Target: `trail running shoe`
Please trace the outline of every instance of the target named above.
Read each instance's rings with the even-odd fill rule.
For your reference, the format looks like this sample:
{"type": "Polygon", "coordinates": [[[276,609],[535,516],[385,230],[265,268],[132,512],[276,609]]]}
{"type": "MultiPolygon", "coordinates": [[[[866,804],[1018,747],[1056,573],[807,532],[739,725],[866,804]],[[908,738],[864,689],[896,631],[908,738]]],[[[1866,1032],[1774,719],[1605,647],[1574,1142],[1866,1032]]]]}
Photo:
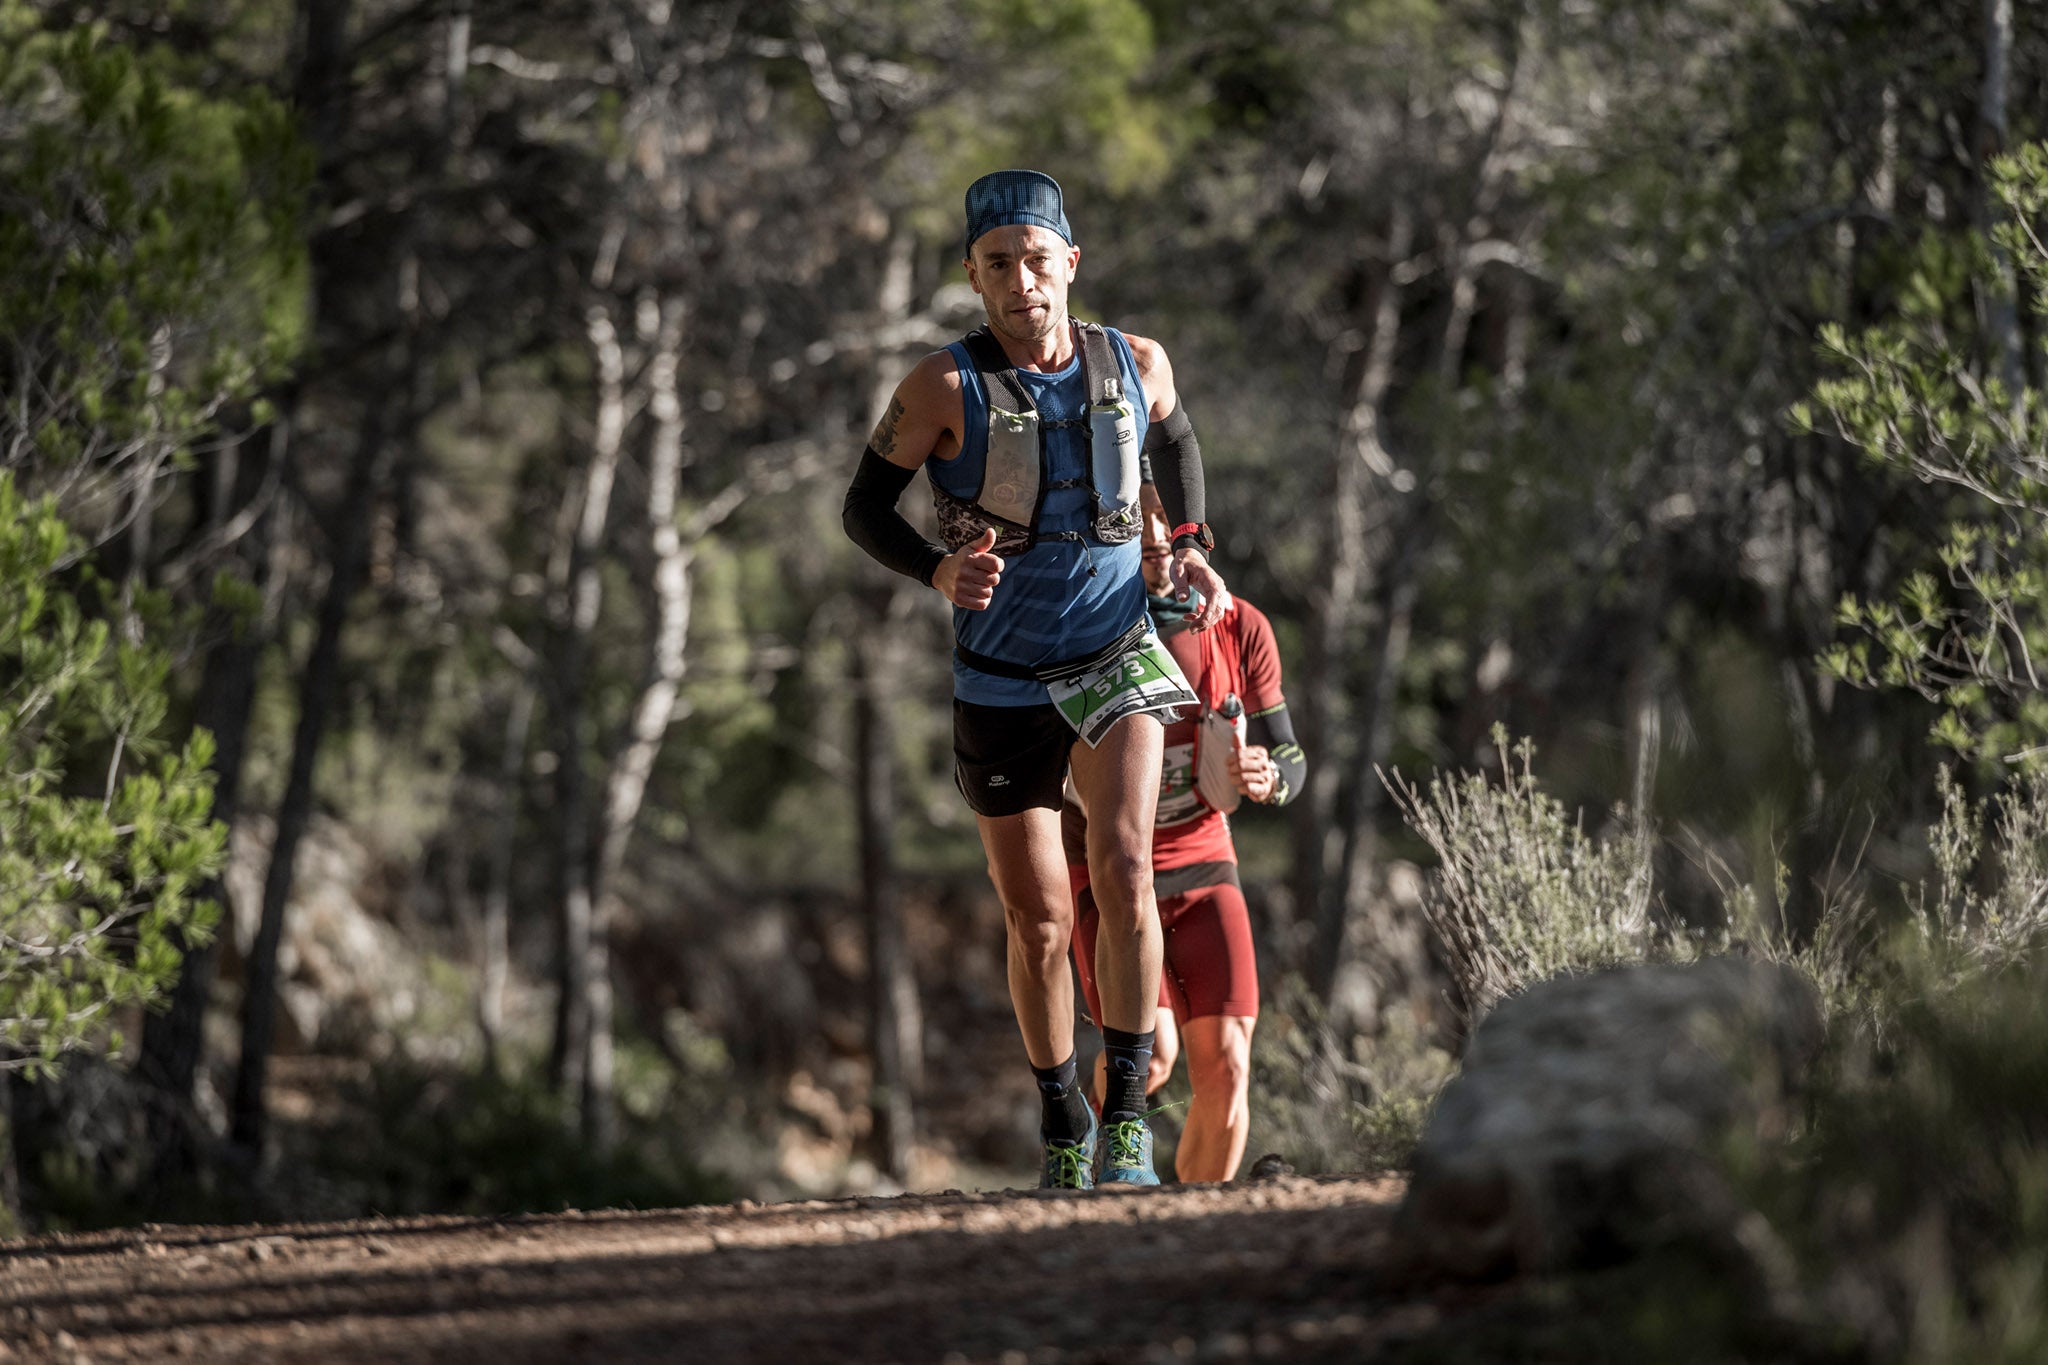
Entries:
{"type": "Polygon", "coordinates": [[[1083,1105],[1088,1124],[1087,1131],[1079,1142],[1049,1142],[1045,1144],[1044,1163],[1040,1188],[1055,1189],[1091,1189],[1096,1182],[1094,1169],[1097,1151],[1098,1129],[1092,1106],[1083,1105]]]}
{"type": "Polygon", "coordinates": [[[1096,1180],[1098,1184],[1159,1185],[1160,1181],[1153,1168],[1153,1137],[1143,1118],[1104,1124],[1101,1135],[1102,1161],[1096,1180]]]}

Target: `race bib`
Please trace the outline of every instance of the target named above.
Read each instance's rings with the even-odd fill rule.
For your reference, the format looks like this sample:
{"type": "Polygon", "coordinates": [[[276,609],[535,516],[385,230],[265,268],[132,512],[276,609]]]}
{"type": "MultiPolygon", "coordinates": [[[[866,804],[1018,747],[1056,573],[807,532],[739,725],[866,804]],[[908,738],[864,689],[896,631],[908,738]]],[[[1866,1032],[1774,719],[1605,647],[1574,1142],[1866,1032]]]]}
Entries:
{"type": "Polygon", "coordinates": [[[1084,742],[1094,748],[1114,724],[1127,715],[1164,711],[1197,704],[1197,699],[1174,660],[1156,634],[1148,631],[1137,645],[1104,664],[1072,678],[1047,683],[1051,701],[1084,742]]]}

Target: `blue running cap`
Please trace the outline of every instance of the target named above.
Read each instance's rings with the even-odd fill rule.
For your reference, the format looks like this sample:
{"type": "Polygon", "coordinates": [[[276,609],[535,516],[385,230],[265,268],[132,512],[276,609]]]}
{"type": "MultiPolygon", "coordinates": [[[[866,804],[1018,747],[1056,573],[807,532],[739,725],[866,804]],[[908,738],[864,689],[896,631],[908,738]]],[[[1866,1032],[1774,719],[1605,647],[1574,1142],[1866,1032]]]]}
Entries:
{"type": "Polygon", "coordinates": [[[1071,246],[1074,238],[1064,212],[1061,188],[1051,176],[1031,169],[1008,169],[988,173],[971,184],[965,195],[967,255],[975,241],[995,227],[1018,224],[1036,225],[1054,231],[1071,246]]]}

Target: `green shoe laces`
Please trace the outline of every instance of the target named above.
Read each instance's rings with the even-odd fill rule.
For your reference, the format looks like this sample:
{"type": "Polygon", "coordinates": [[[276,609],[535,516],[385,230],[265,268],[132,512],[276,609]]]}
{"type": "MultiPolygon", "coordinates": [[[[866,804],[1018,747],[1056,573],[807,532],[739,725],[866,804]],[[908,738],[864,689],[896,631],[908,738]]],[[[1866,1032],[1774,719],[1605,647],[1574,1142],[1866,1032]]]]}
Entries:
{"type": "Polygon", "coordinates": [[[1080,1144],[1058,1144],[1047,1147],[1047,1156],[1050,1188],[1073,1189],[1086,1188],[1086,1178],[1091,1168],[1087,1154],[1080,1144]]]}
{"type": "Polygon", "coordinates": [[[1108,1123],[1104,1130],[1108,1140],[1108,1164],[1115,1166],[1135,1166],[1144,1160],[1144,1140],[1148,1131],[1141,1119],[1108,1123]]]}

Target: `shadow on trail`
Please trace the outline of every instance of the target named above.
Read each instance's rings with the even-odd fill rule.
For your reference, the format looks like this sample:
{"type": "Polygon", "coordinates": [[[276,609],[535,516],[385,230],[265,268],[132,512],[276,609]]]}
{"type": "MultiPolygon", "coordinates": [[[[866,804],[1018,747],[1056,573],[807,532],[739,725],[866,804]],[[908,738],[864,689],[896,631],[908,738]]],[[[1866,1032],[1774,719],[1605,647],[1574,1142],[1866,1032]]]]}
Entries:
{"type": "MultiPolygon", "coordinates": [[[[969,1224],[893,1232],[888,1200],[841,1205],[604,1216],[592,1219],[446,1220],[415,1231],[472,1232],[445,1258],[421,1265],[295,1268],[286,1260],[148,1282],[148,1276],[25,1300],[49,1330],[68,1329],[89,1354],[96,1342],[200,1335],[208,1359],[322,1360],[341,1349],[388,1361],[560,1362],[706,1360],[751,1362],[997,1359],[1007,1350],[1073,1360],[1150,1350],[1256,1359],[1275,1347],[1292,1360],[1345,1358],[1364,1329],[1391,1207],[1360,1195],[1309,1208],[1184,1213],[1151,1205],[1148,1192],[1095,1197],[1132,1202],[1128,1215],[1021,1228],[991,1225],[1005,1207],[995,1199],[959,1204],[969,1224]],[[477,1240],[475,1230],[507,1228],[564,1244],[560,1260],[511,1239],[477,1240]],[[638,1235],[611,1251],[580,1245],[608,1222],[638,1235]],[[774,1240],[774,1245],[731,1245],[735,1233],[774,1240]],[[513,1245],[518,1259],[491,1259],[513,1245]]],[[[354,1236],[379,1240],[387,1230],[356,1227],[354,1236]]]]}
{"type": "MultiPolygon", "coordinates": [[[[133,1251],[152,1244],[170,1251],[207,1249],[281,1240],[312,1242],[327,1239],[358,1238],[367,1234],[360,1221],[329,1223],[158,1228],[153,1225],[46,1236],[0,1245],[0,1266],[10,1261],[91,1257],[133,1251]]],[[[560,1215],[524,1214],[504,1216],[438,1216],[376,1224],[376,1237],[408,1237],[540,1222],[560,1215]]]]}

